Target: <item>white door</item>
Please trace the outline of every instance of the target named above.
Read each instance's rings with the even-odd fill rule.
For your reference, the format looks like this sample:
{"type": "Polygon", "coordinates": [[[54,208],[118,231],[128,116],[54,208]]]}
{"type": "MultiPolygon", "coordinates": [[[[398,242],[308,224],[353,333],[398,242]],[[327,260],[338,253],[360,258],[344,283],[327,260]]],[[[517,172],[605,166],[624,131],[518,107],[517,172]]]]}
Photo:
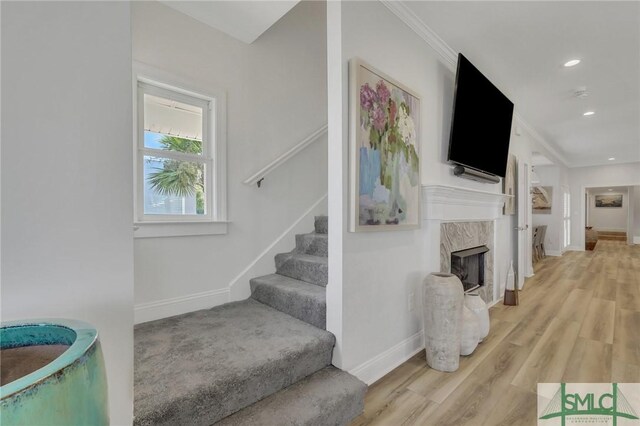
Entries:
{"type": "Polygon", "coordinates": [[[531,230],[529,225],[531,213],[531,203],[529,173],[529,164],[523,161],[518,161],[517,173],[518,175],[518,184],[517,203],[518,217],[516,230],[517,234],[518,256],[516,268],[517,284],[519,289],[524,288],[524,277],[533,275],[531,260],[531,230]]]}

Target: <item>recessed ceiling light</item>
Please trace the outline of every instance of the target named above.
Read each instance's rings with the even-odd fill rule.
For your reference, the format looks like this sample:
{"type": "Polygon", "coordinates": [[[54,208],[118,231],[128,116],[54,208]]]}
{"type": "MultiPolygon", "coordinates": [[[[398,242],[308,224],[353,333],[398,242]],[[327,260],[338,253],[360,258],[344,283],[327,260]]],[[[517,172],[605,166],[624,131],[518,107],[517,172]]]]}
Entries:
{"type": "Polygon", "coordinates": [[[567,61],[564,65],[564,67],[572,67],[580,63],[581,62],[580,59],[574,59],[567,61]]]}
{"type": "Polygon", "coordinates": [[[595,114],[595,112],[593,111],[588,111],[584,113],[583,112],[583,116],[590,116],[595,114]]]}
{"type": "Polygon", "coordinates": [[[608,158],[609,161],[611,161],[615,160],[615,157],[612,157],[608,158]]]}

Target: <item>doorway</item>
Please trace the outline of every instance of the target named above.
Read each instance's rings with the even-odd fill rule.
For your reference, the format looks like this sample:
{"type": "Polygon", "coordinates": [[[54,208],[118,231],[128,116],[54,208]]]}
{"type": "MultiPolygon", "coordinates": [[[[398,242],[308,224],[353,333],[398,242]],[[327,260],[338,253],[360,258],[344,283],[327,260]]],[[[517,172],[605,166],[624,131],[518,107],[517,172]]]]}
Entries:
{"type": "Polygon", "coordinates": [[[588,186],[584,188],[585,203],[582,217],[585,225],[585,248],[589,250],[594,248],[600,240],[624,241],[628,244],[640,243],[640,185],[613,185],[609,186],[588,186]]]}

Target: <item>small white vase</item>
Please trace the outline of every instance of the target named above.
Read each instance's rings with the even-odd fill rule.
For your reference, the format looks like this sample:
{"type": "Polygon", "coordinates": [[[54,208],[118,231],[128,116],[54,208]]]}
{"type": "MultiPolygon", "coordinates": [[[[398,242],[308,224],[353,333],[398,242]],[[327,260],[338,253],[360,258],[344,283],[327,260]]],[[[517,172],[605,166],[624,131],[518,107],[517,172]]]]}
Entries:
{"type": "Polygon", "coordinates": [[[465,306],[463,307],[462,324],[462,332],[460,348],[460,355],[466,356],[471,354],[477,348],[479,341],[479,329],[477,317],[470,309],[465,306]]]}
{"type": "Polygon", "coordinates": [[[489,334],[490,328],[490,321],[488,309],[486,304],[477,292],[473,292],[465,294],[465,306],[475,314],[478,320],[479,334],[479,340],[482,341],[489,334]]]}

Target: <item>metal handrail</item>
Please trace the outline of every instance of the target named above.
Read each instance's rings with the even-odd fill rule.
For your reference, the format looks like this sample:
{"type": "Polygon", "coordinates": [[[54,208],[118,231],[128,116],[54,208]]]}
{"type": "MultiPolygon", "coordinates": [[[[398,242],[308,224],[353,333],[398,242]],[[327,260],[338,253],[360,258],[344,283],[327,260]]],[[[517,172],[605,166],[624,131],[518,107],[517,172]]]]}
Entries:
{"type": "Polygon", "coordinates": [[[259,188],[266,175],[281,165],[317,140],[322,135],[327,132],[328,126],[326,123],[322,127],[315,131],[303,140],[264,167],[243,181],[244,184],[251,185],[256,184],[259,188]]]}

